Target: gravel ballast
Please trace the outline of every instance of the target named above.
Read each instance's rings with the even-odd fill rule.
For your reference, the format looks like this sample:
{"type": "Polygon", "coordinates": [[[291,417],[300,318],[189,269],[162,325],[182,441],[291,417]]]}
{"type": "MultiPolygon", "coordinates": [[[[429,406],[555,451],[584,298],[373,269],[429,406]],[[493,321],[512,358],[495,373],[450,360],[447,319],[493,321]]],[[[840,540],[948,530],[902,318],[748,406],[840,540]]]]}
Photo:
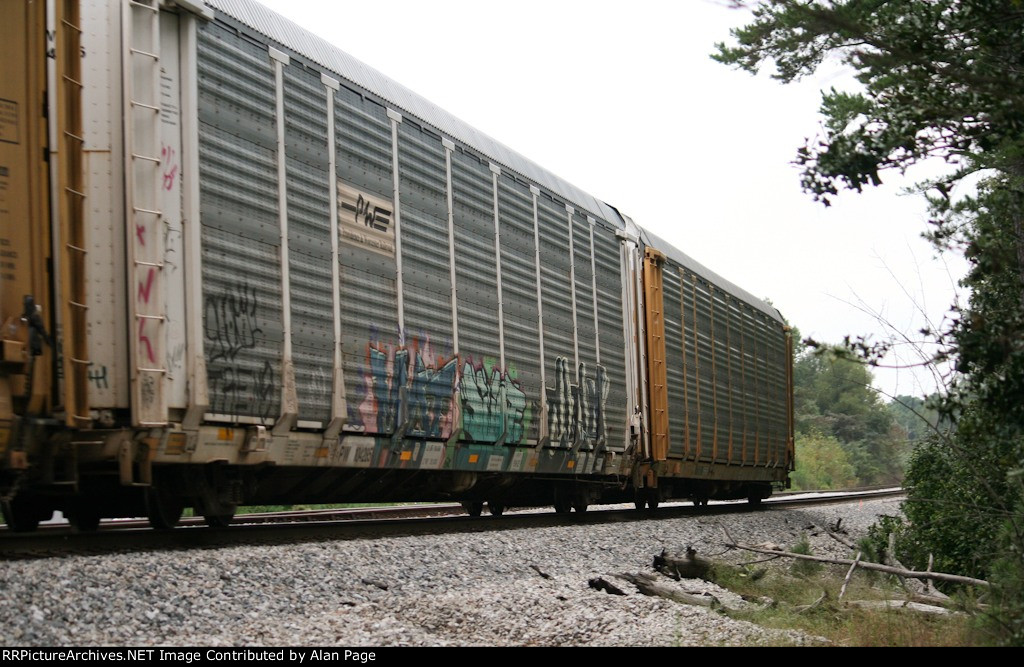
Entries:
{"type": "MultiPolygon", "coordinates": [[[[791,545],[807,533],[814,554],[849,558],[851,551],[822,530],[840,519],[854,541],[881,515],[899,513],[899,498],[800,509],[776,510],[728,516],[691,517],[593,525],[566,524],[547,528],[252,547],[68,557],[0,563],[0,621],[6,646],[456,646],[533,645],[683,646],[820,643],[819,639],[791,631],[770,630],[729,618],[713,610],[640,595],[627,585],[628,596],[611,595],[588,588],[588,579],[624,572],[650,572],[652,556],[666,549],[675,553],[692,544],[702,556],[733,562],[751,560],[751,553],[725,552],[721,525],[739,542],[791,545]]],[[[689,592],[710,592],[730,606],[744,603],[710,584],[693,580],[683,584],[689,592]]]]}

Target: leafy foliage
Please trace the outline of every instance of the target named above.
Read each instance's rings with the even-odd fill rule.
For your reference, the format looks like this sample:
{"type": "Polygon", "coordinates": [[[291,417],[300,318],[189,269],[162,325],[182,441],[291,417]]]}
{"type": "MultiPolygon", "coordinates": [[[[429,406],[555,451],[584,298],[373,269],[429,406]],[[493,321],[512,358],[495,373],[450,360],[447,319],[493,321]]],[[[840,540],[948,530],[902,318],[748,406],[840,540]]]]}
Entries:
{"type": "MultiPolygon", "coordinates": [[[[1003,643],[1024,645],[1024,361],[1024,0],[770,0],[755,6],[753,23],[733,31],[735,46],[719,45],[716,60],[753,72],[770,63],[777,78],[787,83],[814,71],[827,58],[837,58],[853,69],[862,88],[854,92],[832,90],[822,93],[823,136],[808,141],[797,153],[804,190],[826,205],[842,190],[879,184],[885,170],[903,171],[926,158],[942,158],[950,167],[944,175],[918,186],[928,199],[933,218],[929,235],[938,248],[963,252],[971,267],[962,284],[970,290],[969,306],[957,311],[945,331],[929,332],[942,347],[935,360],[955,359],[959,376],[935,407],[955,428],[924,440],[911,461],[908,478],[914,485],[905,508],[909,521],[903,545],[917,566],[925,554],[933,552],[941,565],[971,574],[992,574],[998,604],[991,625],[1003,643]],[[974,195],[954,197],[954,187],[973,175],[974,195]]],[[[849,347],[871,363],[887,348],[849,347]]]]}
{"type": "Polygon", "coordinates": [[[843,447],[834,437],[815,433],[797,435],[796,440],[796,468],[791,477],[793,488],[797,490],[810,490],[848,488],[856,485],[858,481],[855,469],[843,447]]]}
{"type": "Polygon", "coordinates": [[[924,398],[906,395],[897,396],[888,404],[888,408],[897,426],[905,432],[908,442],[912,445],[921,441],[925,438],[949,431],[951,424],[942,418],[935,407],[942,398],[937,394],[924,398]]]}
{"type": "Polygon", "coordinates": [[[797,457],[797,467],[792,480],[801,488],[839,488],[860,482],[865,484],[896,483],[902,478],[905,436],[896,426],[893,416],[871,387],[871,375],[864,365],[844,358],[802,349],[794,364],[794,405],[797,457]]]}
{"type": "Polygon", "coordinates": [[[860,191],[865,185],[879,185],[884,169],[903,170],[926,157],[937,156],[959,166],[977,168],[979,159],[1019,140],[1024,128],[1024,50],[1020,49],[1024,8],[1017,0],[774,0],[756,5],[752,24],[733,31],[737,46],[719,45],[715,59],[754,73],[768,61],[775,67],[774,77],[788,83],[812,72],[828,57],[837,57],[854,70],[864,92],[825,91],[821,108],[827,136],[801,147],[796,161],[804,167],[803,186],[825,204],[843,188],[860,191]]]}

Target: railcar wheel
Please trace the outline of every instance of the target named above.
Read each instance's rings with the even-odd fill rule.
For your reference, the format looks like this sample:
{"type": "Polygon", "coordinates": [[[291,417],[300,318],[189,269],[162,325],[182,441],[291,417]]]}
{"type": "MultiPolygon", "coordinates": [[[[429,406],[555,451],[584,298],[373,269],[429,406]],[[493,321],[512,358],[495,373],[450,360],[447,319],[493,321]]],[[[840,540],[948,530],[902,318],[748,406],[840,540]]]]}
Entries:
{"type": "Polygon", "coordinates": [[[588,504],[583,501],[574,501],[572,504],[573,509],[578,513],[585,513],[588,508],[588,504]]]}
{"type": "Polygon", "coordinates": [[[654,510],[658,508],[659,504],[659,499],[649,495],[648,497],[635,500],[634,505],[637,510],[643,510],[645,507],[650,510],[654,510]]]}
{"type": "Polygon", "coordinates": [[[572,507],[568,500],[560,499],[556,499],[554,505],[554,509],[557,514],[567,514],[571,511],[572,507]]]}
{"type": "Polygon", "coordinates": [[[228,514],[204,514],[203,517],[206,524],[212,528],[225,528],[231,525],[234,514],[233,512],[228,514]]]}
{"type": "Polygon", "coordinates": [[[753,492],[748,498],[748,504],[752,507],[760,507],[762,503],[762,500],[761,496],[753,492]]]}
{"type": "Polygon", "coordinates": [[[483,502],[462,502],[462,506],[469,516],[473,517],[477,517],[481,516],[483,509],[483,502]]]}
{"type": "Polygon", "coordinates": [[[488,510],[492,516],[501,516],[506,508],[503,504],[499,503],[488,502],[488,510]]]}
{"type": "Polygon", "coordinates": [[[99,510],[95,507],[87,505],[72,510],[70,508],[66,513],[66,517],[73,528],[79,532],[93,532],[98,529],[101,518],[99,510]]]}
{"type": "Polygon", "coordinates": [[[37,505],[17,500],[0,502],[0,510],[9,529],[14,532],[34,532],[41,521],[48,519],[52,516],[52,511],[45,510],[37,505]]]}
{"type": "Polygon", "coordinates": [[[179,498],[157,487],[148,489],[146,496],[147,517],[151,526],[157,530],[168,530],[174,528],[178,523],[184,512],[184,502],[179,498]]]}

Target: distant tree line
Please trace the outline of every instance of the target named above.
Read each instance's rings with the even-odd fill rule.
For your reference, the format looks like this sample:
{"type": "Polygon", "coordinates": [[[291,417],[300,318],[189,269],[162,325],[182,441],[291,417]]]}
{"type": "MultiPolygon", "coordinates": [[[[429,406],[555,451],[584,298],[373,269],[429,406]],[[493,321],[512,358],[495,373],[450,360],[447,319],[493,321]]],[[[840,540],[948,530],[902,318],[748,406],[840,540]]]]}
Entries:
{"type": "Polygon", "coordinates": [[[830,489],[864,485],[901,484],[915,442],[931,432],[939,420],[937,412],[926,407],[923,399],[901,396],[886,402],[872,386],[872,374],[864,364],[841,355],[817,352],[798,342],[794,364],[794,410],[797,466],[791,480],[797,489],[830,489]]]}

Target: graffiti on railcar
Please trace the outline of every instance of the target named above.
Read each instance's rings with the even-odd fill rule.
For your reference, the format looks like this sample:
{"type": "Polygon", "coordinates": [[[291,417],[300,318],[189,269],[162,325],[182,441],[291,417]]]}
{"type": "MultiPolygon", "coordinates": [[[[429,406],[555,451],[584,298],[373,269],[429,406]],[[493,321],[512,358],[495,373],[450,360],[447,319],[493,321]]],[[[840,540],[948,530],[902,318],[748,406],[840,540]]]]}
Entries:
{"type": "Polygon", "coordinates": [[[162,144],[161,153],[161,162],[163,166],[162,177],[162,186],[165,191],[173,191],[175,184],[178,175],[179,167],[177,160],[176,152],[173,147],[162,144]]]}
{"type": "Polygon", "coordinates": [[[503,438],[507,444],[523,443],[528,436],[534,409],[516,378],[515,368],[503,370],[492,358],[477,362],[468,357],[461,361],[450,353],[436,353],[427,336],[412,338],[408,345],[391,345],[378,341],[367,344],[366,364],[361,372],[363,383],[356,402],[349,410],[349,426],[368,432],[391,434],[401,429],[405,436],[447,439],[460,427],[462,439],[477,442],[495,442],[503,438]],[[460,402],[455,403],[457,389],[460,402]]]}
{"type": "Polygon", "coordinates": [[[586,363],[581,362],[577,370],[576,383],[572,384],[570,376],[570,360],[560,356],[556,360],[555,396],[549,400],[549,429],[552,445],[571,448],[576,444],[597,446],[605,444],[607,431],[605,408],[610,385],[604,365],[597,365],[594,378],[589,377],[586,363]]]}
{"type": "Polygon", "coordinates": [[[205,298],[204,333],[207,343],[208,365],[208,378],[211,394],[211,411],[218,414],[231,415],[253,415],[266,422],[270,417],[277,391],[277,374],[268,359],[256,365],[242,352],[258,348],[263,332],[258,323],[258,298],[255,290],[245,282],[234,286],[219,296],[209,295],[205,298]]]}
{"type": "Polygon", "coordinates": [[[389,433],[405,425],[405,434],[413,437],[447,438],[451,435],[454,416],[453,402],[458,366],[456,357],[436,354],[432,351],[429,339],[414,339],[409,346],[389,346],[378,341],[367,345],[367,365],[364,373],[365,389],[362,400],[349,417],[353,424],[378,433],[389,433]]]}
{"type": "Polygon", "coordinates": [[[496,442],[504,435],[504,443],[511,444],[523,442],[528,432],[531,410],[527,397],[514,377],[514,371],[504,371],[492,359],[476,365],[469,358],[463,363],[460,383],[460,393],[462,405],[462,427],[465,439],[480,442],[496,442]]]}
{"type": "MultiPolygon", "coordinates": [[[[90,362],[87,368],[87,378],[89,382],[99,389],[109,389],[108,374],[108,366],[101,364],[97,364],[90,362]]],[[[58,358],[58,376],[61,377],[63,369],[59,364],[61,360],[58,358]]],[[[60,356],[60,347],[58,347],[58,357],[60,356]]]]}
{"type": "Polygon", "coordinates": [[[207,296],[205,303],[205,336],[209,343],[209,363],[219,360],[233,361],[242,350],[256,348],[258,335],[263,333],[258,324],[257,314],[258,302],[255,290],[245,283],[237,284],[222,296],[207,296]]]}

